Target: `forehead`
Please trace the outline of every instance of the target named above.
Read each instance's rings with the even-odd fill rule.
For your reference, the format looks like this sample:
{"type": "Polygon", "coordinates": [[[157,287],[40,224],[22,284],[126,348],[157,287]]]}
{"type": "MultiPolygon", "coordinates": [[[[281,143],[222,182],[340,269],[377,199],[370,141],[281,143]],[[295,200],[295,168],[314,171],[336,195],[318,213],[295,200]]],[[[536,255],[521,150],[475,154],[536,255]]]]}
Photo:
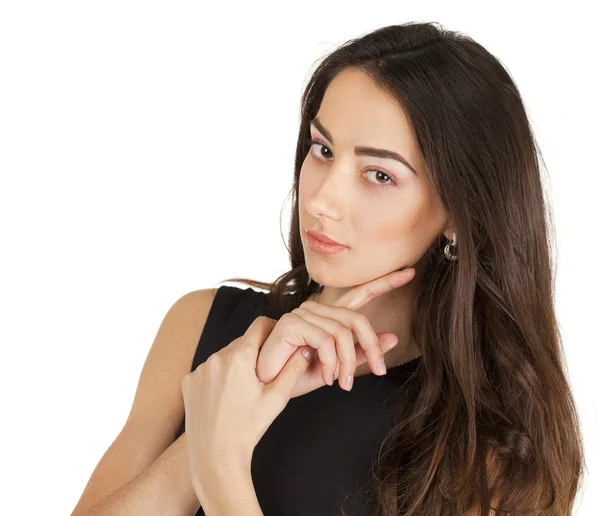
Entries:
{"type": "Polygon", "coordinates": [[[390,150],[400,154],[417,170],[423,170],[423,161],[409,122],[401,105],[392,95],[382,89],[366,74],[355,68],[349,68],[337,74],[328,85],[316,116],[327,130],[331,133],[333,147],[335,152],[343,151],[346,146],[349,150],[356,146],[364,146],[390,150]]]}
{"type": "Polygon", "coordinates": [[[359,70],[352,68],[338,73],[327,87],[317,115],[326,128],[331,132],[335,142],[346,142],[350,145],[372,145],[406,153],[414,159],[417,150],[409,122],[400,104],[396,99],[376,85],[372,79],[359,70]]]}

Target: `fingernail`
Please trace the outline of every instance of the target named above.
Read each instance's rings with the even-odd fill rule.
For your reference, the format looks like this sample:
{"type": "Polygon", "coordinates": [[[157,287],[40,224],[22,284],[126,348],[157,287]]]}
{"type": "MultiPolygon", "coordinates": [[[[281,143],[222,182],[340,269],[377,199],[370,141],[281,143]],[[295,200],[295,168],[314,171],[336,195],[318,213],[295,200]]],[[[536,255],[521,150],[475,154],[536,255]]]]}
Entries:
{"type": "Polygon", "coordinates": [[[305,348],[302,352],[303,356],[308,360],[310,360],[311,356],[311,350],[307,348],[305,348]]]}
{"type": "Polygon", "coordinates": [[[329,385],[332,386],[334,382],[334,377],[335,373],[332,373],[330,378],[330,382],[329,385]]]}
{"type": "Polygon", "coordinates": [[[379,358],[381,359],[378,359],[376,368],[377,368],[378,373],[382,375],[386,374],[386,370],[385,361],[383,358],[379,358]]]}
{"type": "Polygon", "coordinates": [[[348,390],[351,390],[353,383],[353,374],[349,374],[349,375],[347,378],[347,384],[348,390]]]}

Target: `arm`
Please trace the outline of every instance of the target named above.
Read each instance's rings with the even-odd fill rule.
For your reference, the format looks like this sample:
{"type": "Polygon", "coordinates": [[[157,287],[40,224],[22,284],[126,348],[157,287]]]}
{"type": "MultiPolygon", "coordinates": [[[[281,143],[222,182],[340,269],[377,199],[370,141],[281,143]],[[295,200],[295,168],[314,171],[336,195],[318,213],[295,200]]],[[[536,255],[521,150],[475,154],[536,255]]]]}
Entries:
{"type": "Polygon", "coordinates": [[[133,514],[156,515],[194,515],[201,506],[192,487],[190,475],[185,432],[170,446],[143,472],[100,502],[91,507],[85,516],[100,516],[104,515],[117,516],[129,516],[133,514]]]}
{"type": "Polygon", "coordinates": [[[250,468],[238,466],[224,466],[215,471],[210,481],[194,488],[198,498],[202,503],[202,508],[207,516],[236,516],[242,514],[246,516],[264,516],[257,498],[252,479],[250,468]]]}
{"type": "Polygon", "coordinates": [[[143,366],[131,411],[121,431],[99,461],[70,516],[81,516],[90,514],[134,514],[188,514],[199,501],[195,500],[190,478],[185,478],[189,473],[189,457],[185,433],[174,442],[184,416],[184,408],[181,387],[182,378],[188,373],[214,297],[215,289],[206,289],[188,293],[176,301],[165,316],[143,366]]]}

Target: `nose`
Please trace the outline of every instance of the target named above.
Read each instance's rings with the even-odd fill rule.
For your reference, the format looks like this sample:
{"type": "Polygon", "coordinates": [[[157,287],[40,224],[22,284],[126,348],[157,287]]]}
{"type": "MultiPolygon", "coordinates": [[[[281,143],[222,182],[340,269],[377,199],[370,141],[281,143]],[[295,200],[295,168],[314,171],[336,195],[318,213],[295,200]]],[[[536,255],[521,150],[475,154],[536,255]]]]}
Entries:
{"type": "Polygon", "coordinates": [[[306,211],[311,214],[314,218],[325,216],[334,220],[338,220],[344,211],[344,203],[349,201],[349,190],[348,178],[351,173],[348,167],[345,168],[337,164],[329,166],[328,170],[315,172],[321,180],[318,186],[306,200],[305,205],[306,211]]]}

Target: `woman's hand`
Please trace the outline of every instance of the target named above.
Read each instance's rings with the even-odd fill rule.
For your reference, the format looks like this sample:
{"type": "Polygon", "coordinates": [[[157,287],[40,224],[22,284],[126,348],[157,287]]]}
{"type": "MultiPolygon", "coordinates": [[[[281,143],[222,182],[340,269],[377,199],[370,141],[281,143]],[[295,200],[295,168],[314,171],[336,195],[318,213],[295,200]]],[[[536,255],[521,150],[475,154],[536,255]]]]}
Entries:
{"type": "Polygon", "coordinates": [[[226,475],[241,470],[249,472],[253,450],[268,428],[285,407],[297,382],[304,374],[310,362],[310,357],[303,356],[302,351],[312,354],[312,349],[304,347],[293,353],[276,379],[268,385],[263,384],[255,375],[258,352],[275,325],[275,320],[262,316],[256,318],[243,335],[212,355],[192,372],[185,375],[181,384],[184,401],[186,434],[192,484],[201,502],[211,491],[211,487],[216,488],[226,475]]]}
{"type": "Polygon", "coordinates": [[[259,353],[255,374],[262,383],[269,383],[274,380],[290,356],[301,346],[309,346],[317,350],[319,360],[314,360],[304,375],[294,387],[291,398],[302,395],[328,384],[333,385],[334,378],[341,378],[340,386],[350,391],[352,379],[348,376],[353,375],[358,365],[368,362],[372,371],[376,374],[382,374],[377,367],[378,361],[383,358],[383,354],[395,346],[398,342],[397,336],[389,332],[375,333],[366,316],[356,311],[375,297],[406,284],[414,277],[415,268],[394,272],[357,286],[342,296],[331,306],[308,300],[292,311],[282,315],[265,342],[259,353]],[[357,338],[357,344],[352,340],[355,334],[357,338]]]}

